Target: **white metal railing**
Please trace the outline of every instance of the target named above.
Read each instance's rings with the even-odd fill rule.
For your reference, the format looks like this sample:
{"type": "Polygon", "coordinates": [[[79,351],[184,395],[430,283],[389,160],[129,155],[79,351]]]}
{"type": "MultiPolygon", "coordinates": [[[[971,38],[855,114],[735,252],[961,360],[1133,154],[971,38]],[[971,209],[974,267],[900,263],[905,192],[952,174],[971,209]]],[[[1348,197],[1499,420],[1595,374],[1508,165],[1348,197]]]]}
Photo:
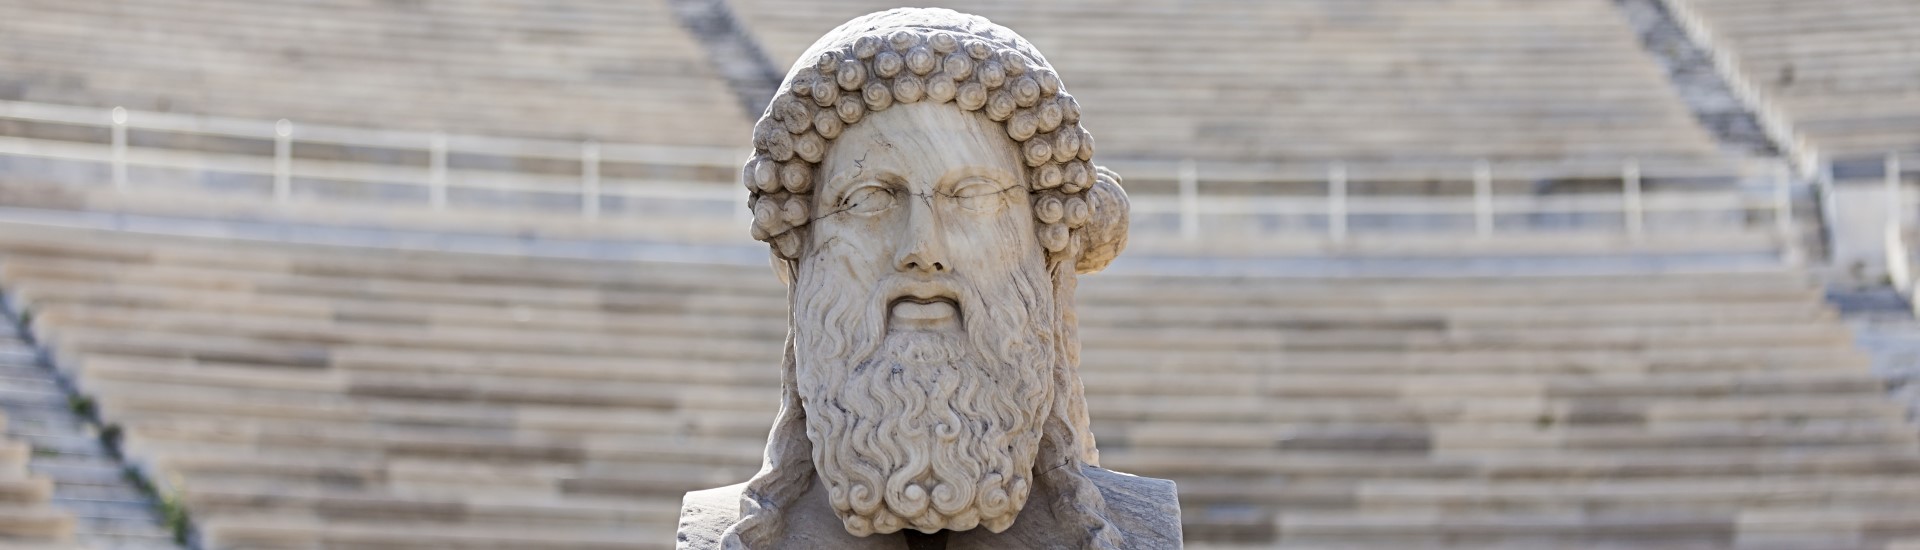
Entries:
{"type": "MultiPolygon", "coordinates": [[[[0,136],[0,155],[108,163],[115,190],[129,190],[128,166],[192,170],[271,177],[274,203],[295,201],[298,180],[307,179],[420,186],[425,188],[426,206],[438,211],[462,206],[450,203],[449,189],[577,194],[580,218],[602,219],[604,198],[698,201],[737,205],[735,218],[745,215],[745,191],[729,179],[678,180],[606,177],[602,167],[611,162],[691,168],[734,174],[746,152],[738,150],[455,135],[436,132],[411,132],[300,124],[284,119],[274,121],[99,109],[0,100],[0,118],[111,129],[111,140],[103,154],[99,144],[49,139],[0,136]],[[272,156],[128,146],[129,129],[273,141],[272,156]],[[426,153],[425,166],[350,160],[295,159],[294,148],[297,142],[426,153]],[[483,155],[579,162],[578,177],[528,171],[450,168],[451,155],[483,155]]],[[[1224,175],[1208,176],[1193,159],[1162,165],[1134,161],[1125,169],[1174,174],[1178,190],[1176,196],[1137,194],[1131,197],[1136,214],[1178,216],[1178,234],[1189,241],[1202,238],[1204,218],[1240,216],[1324,217],[1328,239],[1344,242],[1355,228],[1352,219],[1362,216],[1468,216],[1476,239],[1516,229],[1500,225],[1501,217],[1574,214],[1618,216],[1623,233],[1637,240],[1646,236],[1648,213],[1699,212],[1741,214],[1770,210],[1783,235],[1791,233],[1791,180],[1782,168],[1770,196],[1752,197],[1738,190],[1644,193],[1641,164],[1629,158],[1618,166],[1620,186],[1617,194],[1592,193],[1577,195],[1495,194],[1493,183],[1498,166],[1484,160],[1462,167],[1456,181],[1472,181],[1472,195],[1355,195],[1349,192],[1349,168],[1344,162],[1324,165],[1324,194],[1317,196],[1234,196],[1203,193],[1209,182],[1248,183],[1270,165],[1209,164],[1224,175]]]]}
{"type": "Polygon", "coordinates": [[[1487,161],[1476,162],[1467,176],[1474,182],[1471,196],[1431,195],[1376,196],[1352,194],[1349,189],[1350,174],[1346,163],[1328,164],[1325,196],[1205,196],[1200,193],[1200,175],[1189,161],[1181,167],[1180,194],[1175,198],[1157,196],[1131,197],[1135,215],[1177,215],[1182,237],[1194,241],[1201,237],[1201,220],[1225,216],[1275,215],[1305,217],[1323,216],[1328,239],[1337,243],[1346,240],[1354,227],[1352,219],[1361,216],[1456,216],[1472,219],[1475,238],[1486,239],[1501,231],[1500,217],[1580,214],[1618,217],[1622,233],[1634,240],[1644,239],[1648,231],[1648,214],[1683,213],[1760,213],[1770,216],[1784,243],[1794,234],[1792,188],[1794,184],[1788,167],[1781,163],[1775,171],[1770,192],[1753,196],[1734,190],[1643,193],[1641,167],[1631,159],[1622,163],[1619,192],[1554,195],[1500,195],[1493,192],[1493,166],[1487,161]]]}
{"type": "Polygon", "coordinates": [[[732,186],[710,181],[626,178],[608,182],[600,176],[605,162],[734,170],[746,154],[736,149],[658,146],[633,144],[605,145],[571,141],[455,135],[319,125],[297,125],[285,118],[276,121],[132,111],[119,107],[103,113],[100,109],[0,100],[0,118],[109,129],[111,137],[105,156],[88,143],[17,137],[0,137],[0,155],[100,162],[110,165],[114,189],[128,190],[128,166],[144,166],[272,177],[273,200],[284,203],[294,199],[296,178],[425,186],[430,208],[447,209],[449,189],[468,189],[579,194],[583,217],[597,218],[603,195],[640,199],[668,199],[742,202],[745,197],[732,186]],[[198,152],[129,146],[128,130],[146,130],[212,137],[273,140],[272,159],[245,154],[198,152]],[[548,174],[475,169],[456,174],[448,167],[448,155],[465,154],[581,162],[582,170],[578,181],[548,174]],[[429,160],[425,168],[365,161],[295,159],[294,144],[305,143],[426,153],[429,160]]]}
{"type": "Polygon", "coordinates": [[[1920,194],[1905,193],[1902,154],[1896,152],[1885,154],[1882,168],[1885,191],[1888,197],[1883,245],[1889,281],[1893,287],[1907,299],[1909,308],[1920,314],[1920,300],[1915,300],[1915,285],[1914,260],[1911,247],[1915,244],[1908,241],[1907,232],[1910,225],[1908,214],[1920,207],[1920,194]]]}

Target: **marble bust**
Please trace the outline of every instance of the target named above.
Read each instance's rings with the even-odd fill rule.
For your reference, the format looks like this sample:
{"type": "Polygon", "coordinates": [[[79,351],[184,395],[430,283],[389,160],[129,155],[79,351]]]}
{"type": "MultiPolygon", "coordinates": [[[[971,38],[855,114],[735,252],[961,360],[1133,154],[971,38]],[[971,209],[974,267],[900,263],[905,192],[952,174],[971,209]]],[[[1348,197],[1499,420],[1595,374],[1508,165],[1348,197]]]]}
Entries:
{"type": "Polygon", "coordinates": [[[773,424],[762,470],[746,483],[687,494],[677,540],[680,549],[902,548],[1180,548],[1179,510],[1173,483],[1101,469],[1079,378],[1074,294],[1077,276],[1102,270],[1125,245],[1129,205],[1116,175],[1092,164],[1093,140],[1080,123],[1079,107],[1050,65],[1025,39],[983,18],[940,9],[897,9],[856,18],[819,40],[789,74],[754,130],[755,153],[741,175],[751,194],[754,238],[770,244],[775,270],[789,290],[790,328],[783,365],[782,407],[773,424]]]}

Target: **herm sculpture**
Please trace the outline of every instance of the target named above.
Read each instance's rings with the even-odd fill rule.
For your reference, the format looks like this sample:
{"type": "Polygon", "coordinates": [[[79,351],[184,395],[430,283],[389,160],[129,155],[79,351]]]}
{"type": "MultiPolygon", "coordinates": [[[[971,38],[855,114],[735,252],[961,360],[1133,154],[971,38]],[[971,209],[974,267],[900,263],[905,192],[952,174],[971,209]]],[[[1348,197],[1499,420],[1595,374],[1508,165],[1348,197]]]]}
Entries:
{"type": "Polygon", "coordinates": [[[1102,270],[1124,248],[1129,204],[1115,174],[1091,164],[1095,141],[1080,124],[1080,108],[1046,59],[1022,37],[983,18],[940,9],[897,9],[856,18],[820,39],[790,72],[753,132],[755,151],[741,177],[751,193],[754,238],[769,243],[776,272],[789,289],[790,327],[782,370],[783,401],[771,432],[762,470],[746,483],[687,494],[677,541],[680,549],[1160,549],[1180,547],[1179,511],[1173,483],[1100,469],[1079,375],[1074,296],[1077,276],[1102,270]]]}

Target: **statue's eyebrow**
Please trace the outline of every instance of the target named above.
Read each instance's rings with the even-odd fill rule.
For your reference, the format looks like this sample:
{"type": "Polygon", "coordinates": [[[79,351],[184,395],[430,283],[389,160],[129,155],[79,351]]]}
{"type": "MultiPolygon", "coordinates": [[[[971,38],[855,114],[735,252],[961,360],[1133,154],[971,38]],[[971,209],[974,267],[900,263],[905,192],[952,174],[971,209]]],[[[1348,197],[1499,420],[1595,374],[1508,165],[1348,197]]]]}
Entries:
{"type": "Polygon", "coordinates": [[[849,184],[862,179],[867,175],[868,168],[867,164],[870,152],[863,152],[861,157],[850,162],[854,169],[849,173],[845,169],[831,174],[823,174],[827,177],[819,190],[826,198],[833,199],[849,184]]]}
{"type": "Polygon", "coordinates": [[[935,194],[947,197],[956,197],[960,184],[975,179],[981,179],[1002,185],[993,193],[1004,193],[1015,188],[1024,186],[1024,179],[1003,169],[996,167],[963,166],[950,169],[935,188],[935,194]]]}
{"type": "MultiPolygon", "coordinates": [[[[1000,186],[990,193],[986,193],[972,196],[966,198],[976,198],[996,194],[1001,194],[1018,189],[1024,188],[1024,184],[1018,183],[1008,183],[1000,186]]],[[[960,198],[957,189],[948,188],[935,192],[940,196],[951,198],[960,198]]],[[[965,181],[972,178],[965,178],[960,181],[965,181]]]]}

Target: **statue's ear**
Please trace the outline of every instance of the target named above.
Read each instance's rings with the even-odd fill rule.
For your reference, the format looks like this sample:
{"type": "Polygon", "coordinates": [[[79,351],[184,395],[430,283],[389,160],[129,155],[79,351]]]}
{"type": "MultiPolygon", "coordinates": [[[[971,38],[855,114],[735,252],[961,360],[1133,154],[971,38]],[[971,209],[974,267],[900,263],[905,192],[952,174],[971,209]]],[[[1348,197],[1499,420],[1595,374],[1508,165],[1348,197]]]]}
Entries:
{"type": "Polygon", "coordinates": [[[778,251],[770,250],[769,254],[771,266],[778,280],[785,286],[792,287],[795,280],[795,261],[781,257],[778,251]]]}
{"type": "Polygon", "coordinates": [[[1096,167],[1095,184],[1083,193],[1092,213],[1087,224],[1074,232],[1079,240],[1080,255],[1075,266],[1078,274],[1089,274],[1103,270],[1119,255],[1126,245],[1129,222],[1129,202],[1117,174],[1105,167],[1096,167]]]}

